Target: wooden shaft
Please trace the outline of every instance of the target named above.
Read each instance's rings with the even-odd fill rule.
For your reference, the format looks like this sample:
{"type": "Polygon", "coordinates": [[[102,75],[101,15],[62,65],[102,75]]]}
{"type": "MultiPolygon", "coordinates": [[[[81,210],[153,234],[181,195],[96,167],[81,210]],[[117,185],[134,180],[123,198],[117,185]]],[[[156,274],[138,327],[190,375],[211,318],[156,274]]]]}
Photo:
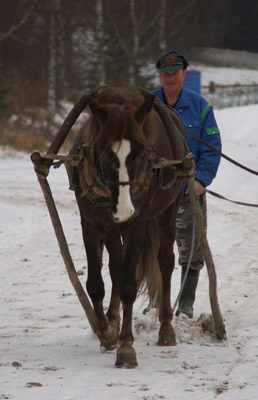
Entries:
{"type": "MultiPolygon", "coordinates": [[[[73,125],[81,113],[87,105],[87,96],[83,95],[75,105],[70,112],[64,121],[53,141],[47,150],[47,154],[57,154],[64,142],[73,125]]],[[[31,153],[31,160],[34,165],[36,173],[44,176],[48,176],[49,169],[53,161],[50,159],[43,158],[38,152],[31,153]]]]}
{"type": "Polygon", "coordinates": [[[96,333],[97,327],[95,313],[91,304],[85,292],[77,275],[70,253],[68,246],[62,227],[61,223],[49,185],[46,177],[38,174],[38,180],[40,184],[48,209],[58,242],[63,260],[65,264],[68,275],[77,295],[78,298],[84,310],[93,332],[96,333]]]}
{"type": "Polygon", "coordinates": [[[196,219],[197,228],[204,254],[204,257],[207,268],[209,280],[209,290],[210,302],[215,325],[216,334],[219,340],[226,339],[226,332],[218,301],[217,290],[217,278],[214,264],[213,259],[205,231],[203,217],[197,197],[195,192],[194,179],[189,179],[188,182],[189,194],[193,209],[196,219]]]}
{"type": "MultiPolygon", "coordinates": [[[[62,145],[68,134],[71,128],[81,113],[87,105],[87,96],[83,95],[75,105],[69,113],[59,130],[53,141],[49,147],[47,154],[57,154],[57,153],[62,145]]],[[[49,162],[51,163],[51,160],[46,160],[46,163],[49,162]]]]}

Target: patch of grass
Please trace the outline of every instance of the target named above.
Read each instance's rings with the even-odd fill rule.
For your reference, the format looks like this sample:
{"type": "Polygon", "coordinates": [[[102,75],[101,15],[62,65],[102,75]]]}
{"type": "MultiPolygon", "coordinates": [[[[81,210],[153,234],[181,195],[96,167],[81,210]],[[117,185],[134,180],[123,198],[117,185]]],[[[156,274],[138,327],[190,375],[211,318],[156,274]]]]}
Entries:
{"type": "MultiPolygon", "coordinates": [[[[11,118],[0,121],[0,146],[8,146],[14,149],[21,151],[27,151],[29,152],[38,151],[43,154],[48,148],[50,144],[53,140],[58,131],[59,127],[53,127],[49,128],[44,126],[43,122],[39,119],[35,122],[31,121],[30,123],[25,124],[22,120],[16,117],[14,122],[11,118]]],[[[61,149],[59,153],[64,154],[68,153],[71,147],[75,137],[79,129],[74,128],[69,134],[61,149]]]]}
{"type": "Polygon", "coordinates": [[[0,146],[8,146],[13,148],[17,150],[28,151],[32,151],[36,149],[45,150],[47,147],[47,141],[45,135],[38,132],[32,127],[28,127],[20,126],[6,121],[0,123],[0,146]]]}

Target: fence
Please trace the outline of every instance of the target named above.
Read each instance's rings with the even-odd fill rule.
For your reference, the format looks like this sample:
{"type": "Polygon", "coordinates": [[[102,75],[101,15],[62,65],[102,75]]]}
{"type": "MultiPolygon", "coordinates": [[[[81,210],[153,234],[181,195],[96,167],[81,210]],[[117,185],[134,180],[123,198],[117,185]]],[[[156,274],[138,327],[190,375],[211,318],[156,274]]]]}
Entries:
{"type": "Polygon", "coordinates": [[[210,86],[202,86],[201,94],[215,109],[219,109],[229,107],[240,106],[252,104],[258,104],[258,85],[244,85],[222,86],[217,86],[210,84],[210,86]]]}
{"type": "Polygon", "coordinates": [[[184,86],[193,91],[201,95],[216,109],[218,109],[236,106],[240,106],[258,103],[258,84],[251,84],[241,85],[237,84],[233,85],[218,85],[211,81],[208,86],[201,86],[201,72],[196,70],[187,70],[186,76],[184,82],[184,86]]]}

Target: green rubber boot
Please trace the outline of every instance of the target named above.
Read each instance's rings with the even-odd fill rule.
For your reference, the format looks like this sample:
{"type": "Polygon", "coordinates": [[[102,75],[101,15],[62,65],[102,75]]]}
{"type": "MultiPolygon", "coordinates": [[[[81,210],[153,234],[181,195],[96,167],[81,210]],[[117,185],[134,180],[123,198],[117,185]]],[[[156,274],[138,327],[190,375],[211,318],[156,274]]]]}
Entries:
{"type": "MultiPolygon", "coordinates": [[[[177,316],[181,313],[186,314],[189,318],[193,318],[193,306],[195,299],[195,294],[198,282],[199,276],[199,271],[190,268],[188,272],[188,276],[187,276],[183,290],[180,297],[179,302],[178,308],[176,312],[176,316],[177,316]]],[[[182,282],[186,268],[182,266],[182,275],[181,282],[182,282]]]]}

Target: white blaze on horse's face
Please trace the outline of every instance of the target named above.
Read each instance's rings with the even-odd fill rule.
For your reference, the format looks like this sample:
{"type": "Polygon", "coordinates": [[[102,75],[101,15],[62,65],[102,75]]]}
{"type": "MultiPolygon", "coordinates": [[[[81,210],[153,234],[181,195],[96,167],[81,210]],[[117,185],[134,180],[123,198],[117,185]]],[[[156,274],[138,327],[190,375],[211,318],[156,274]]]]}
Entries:
{"type": "MultiPolygon", "coordinates": [[[[119,185],[118,188],[119,189],[117,203],[116,211],[113,215],[115,222],[119,223],[123,222],[130,218],[134,213],[134,208],[131,200],[130,191],[130,184],[125,185],[119,185]]],[[[126,165],[126,160],[131,150],[131,146],[130,141],[123,139],[121,143],[115,142],[112,147],[112,149],[118,158],[119,162],[119,169],[118,174],[119,182],[129,182],[130,180],[128,172],[126,165]]]]}

